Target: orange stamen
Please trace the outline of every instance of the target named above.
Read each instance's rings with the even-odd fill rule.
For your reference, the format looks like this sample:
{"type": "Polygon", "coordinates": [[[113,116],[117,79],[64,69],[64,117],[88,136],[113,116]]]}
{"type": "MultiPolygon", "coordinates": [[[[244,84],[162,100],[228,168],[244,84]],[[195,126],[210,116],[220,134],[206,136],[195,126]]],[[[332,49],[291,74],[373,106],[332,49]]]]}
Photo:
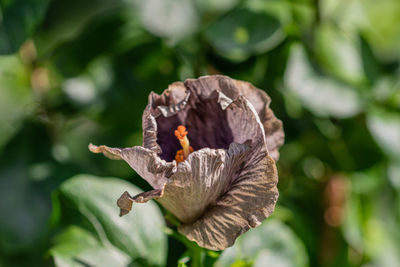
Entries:
{"type": "Polygon", "coordinates": [[[190,145],[189,141],[187,137],[188,132],[186,131],[186,127],[182,125],[178,126],[174,133],[175,133],[175,135],[178,139],[183,149],[177,151],[175,159],[178,163],[183,161],[186,160],[190,153],[193,152],[193,148],[190,145]]]}
{"type": "Polygon", "coordinates": [[[175,136],[180,140],[184,138],[188,133],[186,130],[186,127],[182,125],[181,125],[177,127],[177,130],[175,130],[175,136]]]}
{"type": "Polygon", "coordinates": [[[181,150],[178,150],[176,154],[175,159],[177,163],[183,162],[185,160],[183,152],[183,149],[179,149],[181,150]]]}

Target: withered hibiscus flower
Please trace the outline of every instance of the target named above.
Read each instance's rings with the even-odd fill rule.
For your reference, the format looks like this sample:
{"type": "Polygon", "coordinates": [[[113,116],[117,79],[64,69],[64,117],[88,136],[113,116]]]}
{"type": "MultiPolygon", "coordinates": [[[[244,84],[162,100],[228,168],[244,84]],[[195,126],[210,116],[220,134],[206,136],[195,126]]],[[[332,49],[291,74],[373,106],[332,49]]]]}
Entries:
{"type": "Polygon", "coordinates": [[[258,226],[274,209],[278,196],[277,184],[278,180],[275,162],[279,157],[278,148],[283,144],[284,138],[281,121],[276,118],[269,107],[270,99],[267,94],[249,83],[232,79],[226,76],[217,75],[201,77],[171,84],[161,95],[150,93],[149,102],[143,114],[143,145],[123,149],[92,145],[88,146],[92,152],[102,153],[111,158],[124,160],[144,179],[155,189],[132,197],[126,191],[117,202],[121,210],[121,216],[129,212],[133,202],[142,203],[154,198],[182,222],[178,230],[189,239],[196,242],[202,247],[214,250],[222,250],[232,245],[237,237],[252,227],[258,226]]]}

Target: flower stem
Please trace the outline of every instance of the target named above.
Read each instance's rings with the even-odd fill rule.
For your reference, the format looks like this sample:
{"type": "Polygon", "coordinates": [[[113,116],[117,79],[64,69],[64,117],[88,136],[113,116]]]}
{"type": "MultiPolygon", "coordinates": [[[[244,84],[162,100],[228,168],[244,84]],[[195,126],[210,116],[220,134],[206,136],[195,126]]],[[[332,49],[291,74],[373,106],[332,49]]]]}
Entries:
{"type": "Polygon", "coordinates": [[[192,248],[191,251],[191,256],[192,254],[191,261],[191,267],[203,267],[202,260],[202,250],[197,248],[192,248]]]}

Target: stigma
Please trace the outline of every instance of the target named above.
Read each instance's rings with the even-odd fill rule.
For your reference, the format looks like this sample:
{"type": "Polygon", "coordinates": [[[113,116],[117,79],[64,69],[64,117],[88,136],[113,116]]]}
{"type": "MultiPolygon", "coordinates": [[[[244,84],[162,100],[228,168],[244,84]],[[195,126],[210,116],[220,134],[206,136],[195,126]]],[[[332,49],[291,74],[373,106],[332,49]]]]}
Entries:
{"type": "Polygon", "coordinates": [[[185,126],[181,125],[179,126],[178,126],[174,133],[175,133],[175,135],[178,139],[179,140],[182,147],[182,149],[178,150],[176,154],[175,159],[177,162],[178,163],[183,161],[186,160],[190,153],[193,152],[193,148],[191,147],[188,139],[187,136],[188,133],[185,126]]]}

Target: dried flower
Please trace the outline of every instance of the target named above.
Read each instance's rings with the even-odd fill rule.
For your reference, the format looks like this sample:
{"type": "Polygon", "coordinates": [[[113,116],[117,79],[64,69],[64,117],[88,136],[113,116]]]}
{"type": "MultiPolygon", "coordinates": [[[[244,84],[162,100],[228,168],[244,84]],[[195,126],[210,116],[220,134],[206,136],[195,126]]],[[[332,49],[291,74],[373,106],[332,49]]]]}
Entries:
{"type": "Polygon", "coordinates": [[[121,216],[129,212],[133,202],[142,203],[154,198],[176,216],[182,223],[177,230],[203,247],[214,250],[221,250],[232,245],[237,237],[252,227],[258,226],[274,209],[278,196],[277,183],[278,179],[275,163],[279,156],[278,149],[283,143],[284,139],[282,124],[269,108],[270,99],[266,93],[256,88],[249,83],[232,79],[226,76],[216,75],[172,83],[160,96],[152,92],[149,97],[149,103],[143,114],[143,145],[124,149],[90,145],[90,151],[97,153],[102,153],[111,158],[124,160],[155,189],[132,197],[126,191],[120,198],[117,203],[121,210],[121,216]]]}

